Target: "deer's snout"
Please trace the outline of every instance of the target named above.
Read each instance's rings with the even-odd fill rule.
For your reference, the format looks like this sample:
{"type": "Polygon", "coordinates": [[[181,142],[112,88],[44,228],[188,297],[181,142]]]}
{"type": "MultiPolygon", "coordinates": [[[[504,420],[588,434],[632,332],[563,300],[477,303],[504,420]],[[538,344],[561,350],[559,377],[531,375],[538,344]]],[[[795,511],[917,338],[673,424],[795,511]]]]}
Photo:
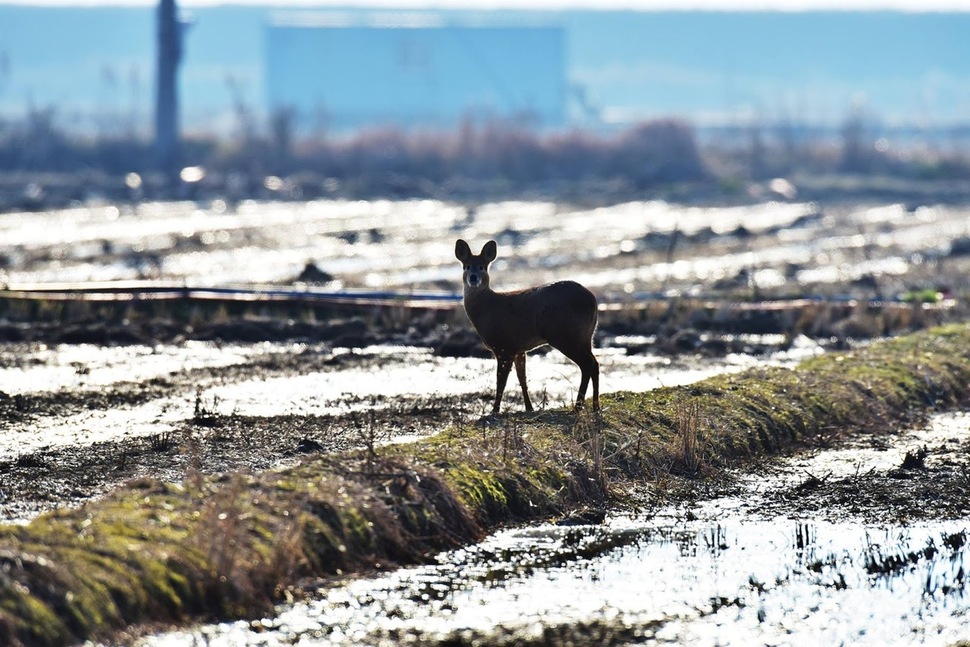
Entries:
{"type": "Polygon", "coordinates": [[[473,270],[469,270],[466,275],[466,282],[469,287],[473,288],[477,288],[482,284],[483,280],[481,274],[478,272],[473,270]]]}

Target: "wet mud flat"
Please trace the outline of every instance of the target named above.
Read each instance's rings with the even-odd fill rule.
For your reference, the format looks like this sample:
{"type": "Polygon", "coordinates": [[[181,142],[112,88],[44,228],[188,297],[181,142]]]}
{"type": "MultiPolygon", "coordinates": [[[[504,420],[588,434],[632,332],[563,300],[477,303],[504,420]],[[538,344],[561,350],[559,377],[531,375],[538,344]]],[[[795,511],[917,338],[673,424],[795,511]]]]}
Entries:
{"type": "MultiPolygon", "coordinates": [[[[3,386],[15,403],[18,395],[26,403],[51,393],[30,385],[60,381],[61,388],[54,392],[60,394],[90,390],[99,394],[132,391],[131,384],[152,383],[162,377],[179,388],[161,392],[159,398],[149,398],[148,403],[118,404],[122,396],[106,398],[107,405],[95,407],[96,412],[120,409],[129,420],[135,419],[139,407],[147,406],[156,417],[146,416],[148,427],[135,434],[132,425],[118,425],[117,438],[107,438],[104,442],[116,442],[119,448],[129,441],[160,443],[167,436],[157,430],[173,423],[176,431],[191,422],[191,434],[185,442],[169,448],[181,463],[182,473],[171,480],[191,482],[192,473],[219,465],[214,455],[236,456],[237,447],[247,448],[247,437],[258,454],[261,441],[271,447],[276,438],[283,435],[269,432],[263,437],[251,433],[259,418],[268,418],[267,430],[289,415],[297,423],[305,419],[321,422],[335,414],[339,420],[333,427],[345,438],[355,429],[359,439],[354,445],[367,449],[368,444],[386,441],[371,434],[380,428],[381,419],[374,417],[374,397],[379,396],[396,403],[411,402],[428,404],[428,387],[443,404],[446,413],[429,424],[431,431],[446,426],[458,426],[466,433],[490,441],[493,447],[501,446],[503,433],[510,437],[526,423],[514,414],[503,418],[509,427],[481,425],[482,412],[487,409],[493,372],[492,360],[477,358],[439,358],[426,349],[371,347],[356,350],[298,345],[198,346],[189,344],[176,349],[135,346],[110,349],[110,353],[99,347],[73,347],[21,349],[19,356],[24,360],[6,376],[0,373],[0,380],[7,379],[3,386]],[[231,419],[240,419],[240,435],[229,442],[213,444],[211,455],[192,448],[199,438],[224,438],[230,434],[221,430],[224,425],[231,431],[231,419]],[[345,385],[349,375],[355,375],[353,388],[348,390],[345,385]],[[415,386],[414,371],[422,372],[422,381],[415,386]],[[171,421],[160,415],[171,410],[171,421]],[[382,390],[394,384],[396,390],[382,390]],[[119,374],[130,379],[119,379],[119,374]]],[[[687,523],[686,531],[708,535],[710,524],[721,524],[738,539],[724,541],[729,545],[748,533],[746,529],[730,530],[729,521],[755,516],[737,507],[754,501],[750,492],[777,492],[778,509],[785,511],[786,497],[797,496],[804,502],[810,496],[824,497],[805,508],[840,510],[830,501],[851,500],[837,489],[838,480],[858,474],[856,488],[863,495],[861,509],[871,510],[876,528],[885,528],[894,524],[901,528],[910,528],[928,521],[925,515],[933,515],[932,520],[949,519],[959,522],[967,509],[966,490],[956,487],[956,476],[965,468],[967,452],[961,438],[961,425],[955,424],[956,433],[933,437],[878,434],[878,428],[872,428],[872,438],[882,437],[883,448],[891,447],[896,457],[850,472],[813,464],[798,469],[799,478],[793,481],[753,486],[745,482],[745,472],[734,474],[713,472],[700,479],[696,471],[690,474],[669,465],[646,486],[616,497],[627,505],[627,515],[638,529],[632,534],[612,531],[613,521],[586,526],[597,516],[603,517],[604,510],[593,510],[590,515],[576,515],[563,521],[574,525],[555,528],[553,534],[563,533],[564,558],[551,559],[550,564],[560,563],[567,578],[583,572],[586,556],[611,555],[634,541],[629,537],[669,537],[687,523]],[[947,504],[935,507],[892,508],[883,494],[896,469],[908,473],[912,477],[897,479],[904,487],[922,487],[929,493],[944,475],[953,475],[953,479],[941,487],[938,500],[947,504]],[[712,502],[715,512],[705,513],[705,502],[712,502]],[[960,468],[955,471],[949,469],[953,464],[960,468]],[[737,513],[731,512],[730,505],[734,505],[737,513]]],[[[657,386],[668,386],[673,383],[693,384],[706,374],[728,387],[734,379],[745,386],[740,391],[750,394],[762,388],[773,388],[790,376],[784,368],[762,366],[769,362],[784,365],[795,357],[724,357],[718,365],[680,367],[668,357],[630,355],[625,351],[603,349],[598,355],[612,378],[632,391],[609,395],[612,406],[633,412],[636,402],[657,386]],[[656,374],[662,375],[661,384],[642,382],[646,374],[656,381],[656,374]],[[723,375],[745,369],[745,375],[723,375]],[[761,387],[757,376],[764,378],[761,387]]],[[[629,610],[630,622],[605,623],[598,617],[558,616],[559,620],[540,629],[542,638],[548,628],[553,641],[587,630],[606,637],[616,634],[621,642],[637,635],[645,636],[644,627],[659,626],[671,618],[694,618],[685,611],[679,615],[642,617],[629,610]]],[[[555,410],[544,414],[550,422],[574,416],[555,412],[571,400],[575,387],[575,371],[563,362],[557,363],[554,355],[537,357],[531,365],[536,372],[532,376],[547,392],[546,405],[555,410]]],[[[924,334],[882,345],[908,353],[907,347],[919,358],[930,357],[924,353],[938,343],[951,350],[940,355],[952,355],[953,339],[964,339],[967,334],[961,327],[955,326],[934,335],[924,334]]],[[[363,635],[355,630],[353,641],[362,637],[368,643],[373,631],[374,642],[380,642],[386,634],[392,642],[409,635],[428,636],[428,627],[420,624],[422,615],[407,611],[391,612],[392,617],[416,617],[418,625],[406,625],[397,633],[385,634],[385,628],[368,628],[363,635]]],[[[927,395],[948,399],[947,393],[963,393],[960,384],[949,387],[941,379],[953,371],[938,372],[946,363],[946,358],[932,370],[919,370],[917,378],[928,386],[927,395]]],[[[844,355],[845,364],[820,356],[817,363],[826,366],[854,364],[855,369],[875,370],[869,377],[881,385],[886,378],[873,357],[890,357],[861,353],[844,355]]],[[[300,450],[327,451],[326,444],[317,438],[293,434],[288,448],[275,455],[278,464],[297,459],[300,450]]],[[[36,417],[27,422],[35,432],[38,422],[60,419],[75,427],[88,412],[78,405],[61,411],[52,404],[51,415],[36,417]]],[[[798,445],[817,448],[820,457],[827,445],[842,449],[842,441],[837,433],[807,434],[798,445]]],[[[809,512],[802,518],[797,510],[763,518],[770,527],[787,527],[792,518],[817,524],[824,523],[809,512]]],[[[508,641],[531,640],[533,634],[512,622],[502,620],[486,642],[508,630],[508,641]]],[[[338,618],[335,625],[325,621],[320,629],[309,629],[311,639],[330,640],[327,633],[351,625],[338,618]]],[[[731,597],[729,588],[715,590],[717,611],[730,607],[734,597],[746,602],[739,593],[731,597]]],[[[87,472],[101,471],[108,475],[101,484],[117,483],[118,472],[112,473],[110,462],[88,467],[87,472]]],[[[754,474],[787,473],[790,469],[781,464],[766,462],[754,474]]],[[[414,422],[416,416],[398,406],[389,416],[399,423],[414,422]]],[[[528,565],[529,555],[543,553],[534,543],[517,551],[522,557],[515,558],[528,565]]],[[[692,391],[690,386],[676,392],[701,400],[705,391],[715,387],[708,381],[709,386],[692,391]]],[[[441,641],[449,642],[452,631],[475,631],[474,627],[459,626],[442,628],[441,641]]],[[[902,555],[926,555],[926,542],[919,546],[909,545],[902,555]]],[[[63,449],[93,445],[90,438],[76,439],[73,443],[67,438],[63,449]]],[[[957,545],[960,529],[944,528],[948,544],[957,545]]],[[[843,507],[848,518],[864,525],[870,524],[856,511],[843,507]]],[[[275,618],[261,622],[260,642],[275,625],[275,618]]],[[[71,500],[45,501],[41,509],[73,505],[71,500]]],[[[11,454],[10,463],[28,467],[31,460],[22,455],[11,454]]],[[[150,480],[143,480],[140,487],[155,488],[162,494],[169,492],[168,486],[152,485],[150,480]]],[[[948,591],[958,589],[958,576],[939,585],[948,591]]],[[[82,508],[72,513],[82,516],[99,508],[95,501],[90,508],[82,508]]],[[[306,590],[328,588],[328,580],[323,580],[306,590]]],[[[111,432],[112,427],[98,424],[91,431],[111,432]]],[[[820,349],[816,346],[805,349],[809,357],[817,355],[820,349]]],[[[601,606],[613,618],[626,617],[601,606]]],[[[26,439],[22,434],[8,434],[8,439],[26,439]]],[[[905,383],[912,379],[899,372],[898,378],[905,383]]],[[[737,403],[725,408],[742,413],[737,403]]],[[[525,566],[529,572],[540,572],[535,566],[525,566]]],[[[842,563],[837,557],[822,563],[842,563]]],[[[187,437],[183,434],[170,436],[179,440],[187,437]]],[[[645,413],[661,405],[658,400],[645,413]]],[[[42,465],[34,475],[44,475],[42,465]]],[[[917,496],[919,491],[913,488],[909,496],[917,496]]],[[[889,561],[890,565],[898,562],[898,555],[889,561]]],[[[347,582],[339,582],[337,590],[346,586],[347,582]]],[[[96,493],[87,492],[88,498],[96,498],[96,493]]],[[[756,538],[768,532],[753,532],[756,538]]],[[[522,541],[533,541],[527,533],[522,541]]],[[[124,465],[137,463],[133,457],[124,465]]],[[[637,558],[634,564],[642,564],[645,560],[637,558]]],[[[444,452],[456,451],[446,445],[444,452]]],[[[55,516],[66,519],[71,513],[55,516]]],[[[730,392],[729,388],[723,392],[723,398],[730,392]]],[[[933,542],[943,542],[942,535],[933,542]]],[[[843,446],[848,451],[856,446],[843,446]]],[[[610,415],[609,405],[604,415],[610,415]]],[[[634,572],[641,566],[631,566],[634,572]]],[[[484,605],[491,606],[488,598],[484,605]]]]}
{"type": "Polygon", "coordinates": [[[0,252],[0,283],[17,286],[86,281],[154,280],[208,287],[315,284],[337,289],[455,290],[457,281],[453,241],[460,236],[478,245],[495,238],[499,246],[495,288],[512,289],[567,278],[581,282],[602,297],[617,300],[644,294],[687,295],[717,289],[755,297],[832,294],[871,298],[897,298],[912,290],[960,290],[967,263],[967,207],[876,202],[850,204],[770,202],[705,208],[657,201],[627,202],[592,209],[550,201],[512,201],[471,204],[424,200],[372,201],[322,200],[301,203],[247,202],[232,206],[218,201],[99,205],[37,213],[0,214],[0,232],[6,245],[0,252]]]}
{"type": "Polygon", "coordinates": [[[454,411],[470,410],[479,394],[408,394],[396,397],[364,392],[356,382],[387,369],[405,367],[408,357],[375,350],[334,349],[328,346],[242,346],[217,348],[205,345],[161,348],[134,346],[108,360],[105,348],[93,346],[14,349],[7,345],[6,351],[35,364],[29,368],[0,370],[10,381],[0,399],[6,438],[0,449],[0,509],[5,519],[26,519],[41,511],[87,501],[129,480],[143,476],[178,482],[193,472],[214,473],[268,469],[309,453],[338,451],[432,431],[451,420],[454,411]],[[308,374],[314,381],[293,401],[272,390],[289,380],[305,380],[308,374]],[[29,389],[31,371],[38,372],[37,380],[49,386],[66,372],[62,387],[54,391],[29,389]],[[229,394],[235,387],[247,390],[246,400],[256,411],[242,411],[239,398],[229,394]],[[19,384],[27,387],[22,393],[10,392],[19,384]],[[114,382],[113,371],[125,376],[114,382]]]}
{"type": "MultiPolygon", "coordinates": [[[[606,359],[604,390],[651,388],[670,383],[664,368],[691,370],[691,358],[749,365],[806,339],[817,348],[845,347],[858,340],[929,326],[965,314],[961,309],[927,309],[900,302],[885,310],[867,304],[867,298],[897,297],[916,287],[936,295],[959,290],[968,265],[966,207],[959,205],[781,203],[702,208],[648,200],[590,208],[548,201],[498,201],[472,205],[432,200],[322,200],[297,203],[154,202],[135,205],[82,204],[76,208],[0,215],[5,248],[0,255],[0,283],[10,286],[85,281],[152,280],[192,284],[454,291],[460,275],[452,248],[458,234],[477,241],[497,238],[502,255],[494,270],[506,289],[567,277],[582,281],[604,299],[627,305],[662,296],[633,315],[603,313],[597,345],[606,359]],[[841,295],[848,287],[860,300],[812,303],[793,311],[737,311],[690,300],[711,293],[733,301],[812,294],[841,295]],[[757,338],[767,332],[781,337],[765,343],[757,338]]],[[[145,474],[178,479],[187,471],[256,470],[312,452],[363,446],[382,437],[428,433],[457,418],[476,419],[484,414],[494,368],[460,310],[421,314],[390,308],[376,314],[318,313],[308,308],[276,309],[266,317],[258,303],[235,312],[232,306],[58,303],[42,299],[0,302],[0,414],[6,444],[0,444],[0,508],[15,518],[97,495],[113,484],[145,474]],[[387,345],[420,348],[439,359],[365,350],[387,345]],[[426,370],[455,361],[429,381],[426,370]],[[408,388],[384,388],[393,376],[408,388]]],[[[568,403],[572,366],[555,362],[545,375],[533,374],[530,381],[544,407],[568,403]]],[[[531,363],[530,373],[541,370],[544,360],[531,363]]]]}
{"type": "MultiPolygon", "coordinates": [[[[151,205],[136,210],[80,209],[41,218],[45,227],[26,227],[19,216],[2,220],[14,243],[5,266],[9,281],[151,279],[290,284],[312,258],[331,275],[330,286],[454,289],[456,269],[452,251],[455,236],[497,237],[503,249],[515,250],[500,269],[509,288],[570,275],[608,296],[663,293],[668,314],[691,296],[713,290],[747,300],[766,295],[841,294],[846,285],[862,299],[836,319],[825,304],[768,344],[745,337],[727,308],[680,312],[668,327],[614,326],[596,342],[606,391],[640,392],[770,363],[793,362],[800,343],[808,353],[939,322],[939,312],[905,307],[904,317],[870,312],[865,300],[926,288],[934,296],[963,291],[968,256],[955,243],[967,238],[965,207],[817,209],[815,205],[766,205],[753,209],[689,210],[660,203],[620,205],[595,213],[544,204],[495,204],[467,210],[455,204],[383,203],[251,204],[226,212],[195,204],[151,205]],[[415,237],[413,223],[419,217],[429,237],[415,237]]],[[[924,612],[924,595],[962,617],[962,534],[968,506],[966,432],[959,430],[942,440],[895,434],[888,428],[847,441],[830,430],[799,442],[805,454],[704,478],[674,470],[634,493],[601,524],[582,525],[605,515],[601,508],[568,520],[575,525],[531,527],[499,533],[479,547],[441,555],[439,570],[403,569],[387,578],[315,582],[320,609],[279,613],[259,621],[182,635],[174,642],[218,640],[226,630],[253,644],[351,642],[608,643],[682,641],[715,644],[724,627],[773,626],[764,642],[778,642],[824,618],[841,591],[857,592],[906,579],[873,579],[868,566],[930,582],[898,615],[940,618],[936,610],[924,612]],[[644,589],[618,596],[650,601],[650,609],[628,607],[594,585],[612,577],[595,560],[624,561],[615,580],[667,584],[669,572],[689,579],[701,554],[707,579],[674,601],[644,589]],[[811,461],[830,452],[873,449],[886,459],[844,470],[811,461]],[[562,589],[599,603],[593,610],[559,612],[562,589]],[[522,601],[545,596],[551,605],[521,619],[522,601]],[[765,569],[752,568],[750,554],[776,554],[765,569]],[[530,584],[523,575],[551,572],[554,584],[530,584]],[[815,606],[794,608],[803,586],[815,606]],[[390,619],[399,624],[369,626],[360,616],[390,619]],[[485,628],[468,619],[494,607],[485,628]],[[665,558],[672,551],[688,559],[680,567],[665,558]],[[504,594],[517,612],[502,612],[504,594]],[[654,562],[674,571],[645,571],[654,562]],[[436,626],[439,616],[460,617],[436,626]]],[[[476,436],[513,432],[522,418],[506,416],[507,429],[482,423],[493,387],[494,362],[469,348],[468,331],[440,334],[455,318],[409,325],[398,312],[372,321],[318,322],[297,312],[282,321],[167,323],[136,310],[99,322],[99,310],[80,311],[90,322],[75,324],[56,307],[41,303],[37,312],[6,311],[0,365],[0,415],[5,431],[0,450],[0,511],[5,521],[24,522],[45,511],[95,509],[103,494],[148,476],[178,485],[203,474],[250,473],[301,462],[301,457],[418,438],[451,426],[473,429],[476,436]],[[454,350],[436,352],[446,339],[454,350]]],[[[569,405],[578,376],[573,366],[551,354],[529,360],[533,398],[545,412],[569,405]]],[[[913,623],[899,635],[934,636],[913,623]]],[[[861,638],[858,623],[844,635],[861,638]]],[[[881,617],[869,615],[869,626],[880,627],[881,617]]]]}
{"type": "MultiPolygon", "coordinates": [[[[353,346],[345,347],[349,332],[331,341],[309,341],[299,335],[284,341],[246,342],[244,333],[258,324],[253,321],[221,326],[221,339],[210,340],[214,327],[196,329],[199,338],[150,342],[113,338],[113,344],[64,343],[61,335],[43,342],[43,327],[33,331],[35,341],[0,344],[0,416],[5,432],[0,443],[0,519],[25,521],[39,512],[90,500],[131,479],[149,477],[178,482],[191,473],[253,472],[295,462],[303,455],[369,447],[433,434],[450,425],[478,421],[490,410],[495,363],[466,328],[455,334],[448,325],[433,334],[384,336],[398,343],[382,345],[373,329],[354,321],[330,327],[354,331],[353,346]]],[[[708,356],[644,352],[642,337],[614,339],[597,353],[611,385],[642,389],[693,381],[719,372],[740,370],[764,362],[790,362],[822,351],[820,345],[806,338],[791,344],[772,336],[747,338],[746,347],[762,349],[762,354],[725,353],[726,344],[708,356]]],[[[529,366],[533,399],[540,410],[570,405],[579,371],[557,352],[533,357],[529,366]]],[[[522,409],[521,395],[514,393],[508,397],[508,410],[522,409]]],[[[101,326],[90,326],[84,340],[105,334],[101,326]]],[[[272,323],[263,334],[276,339],[272,323]]]]}

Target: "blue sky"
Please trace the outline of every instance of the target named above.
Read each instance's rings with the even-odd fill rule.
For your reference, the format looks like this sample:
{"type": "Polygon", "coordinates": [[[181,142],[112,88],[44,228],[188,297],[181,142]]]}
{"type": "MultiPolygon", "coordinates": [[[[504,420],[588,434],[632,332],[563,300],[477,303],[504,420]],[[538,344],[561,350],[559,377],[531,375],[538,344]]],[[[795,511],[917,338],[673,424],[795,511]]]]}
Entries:
{"type": "MultiPolygon", "coordinates": [[[[700,124],[735,123],[746,119],[791,120],[812,124],[837,124],[857,105],[888,124],[944,125],[970,122],[970,0],[946,0],[961,10],[947,13],[849,12],[661,12],[661,2],[603,1],[658,10],[654,12],[564,11],[542,15],[563,26],[567,33],[566,80],[569,86],[569,108],[576,117],[598,114],[604,123],[617,124],[673,115],[684,116],[700,124]]],[[[150,124],[154,51],[153,1],[130,4],[115,0],[88,11],[74,1],[55,10],[0,0],[0,63],[0,118],[19,119],[31,108],[55,107],[58,121],[68,127],[118,128],[128,123],[145,130],[150,124]]],[[[211,0],[177,0],[192,18],[182,76],[184,123],[200,130],[223,132],[235,127],[234,103],[239,99],[260,115],[270,106],[266,73],[266,24],[277,8],[297,6],[298,0],[236,0],[235,5],[203,6],[191,4],[211,0]]],[[[889,7],[894,2],[915,10],[916,4],[899,0],[845,0],[838,7],[889,7]]],[[[717,8],[751,7],[755,0],[718,1],[717,8]]],[[[564,1],[523,0],[549,9],[565,7],[564,1]]],[[[715,0],[683,0],[677,8],[684,9],[715,0]]],[[[434,0],[435,6],[469,6],[469,2],[434,0]]],[[[302,6],[321,9],[347,5],[317,2],[302,6]]],[[[301,74],[315,75],[314,61],[308,59],[301,74]]],[[[775,8],[792,5],[796,0],[772,0],[775,8]]],[[[945,0],[923,0],[917,7],[926,8],[945,0]]],[[[508,0],[490,0],[486,6],[495,7],[508,0]]]]}

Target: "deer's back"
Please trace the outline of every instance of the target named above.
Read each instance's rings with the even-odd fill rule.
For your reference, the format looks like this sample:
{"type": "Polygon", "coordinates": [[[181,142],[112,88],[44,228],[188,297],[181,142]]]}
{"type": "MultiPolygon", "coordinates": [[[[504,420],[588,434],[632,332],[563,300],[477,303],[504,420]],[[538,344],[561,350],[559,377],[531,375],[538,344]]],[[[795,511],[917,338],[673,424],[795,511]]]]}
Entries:
{"type": "Polygon", "coordinates": [[[514,354],[532,349],[547,343],[557,346],[564,342],[588,343],[595,329],[597,320],[597,305],[595,297],[588,289],[572,281],[563,281],[524,290],[500,293],[490,291],[465,304],[466,311],[486,345],[498,354],[514,354]]]}
{"type": "Polygon", "coordinates": [[[535,288],[535,297],[537,304],[537,331],[547,341],[555,344],[555,340],[564,336],[588,342],[597,326],[597,302],[595,297],[587,288],[573,281],[562,281],[535,288]]]}

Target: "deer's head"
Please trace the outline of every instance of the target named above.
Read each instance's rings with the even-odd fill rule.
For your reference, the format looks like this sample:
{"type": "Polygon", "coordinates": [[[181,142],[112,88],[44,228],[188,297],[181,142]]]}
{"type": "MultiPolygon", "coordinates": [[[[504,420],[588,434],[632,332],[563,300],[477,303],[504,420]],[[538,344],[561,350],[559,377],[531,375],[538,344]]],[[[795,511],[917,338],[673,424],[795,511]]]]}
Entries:
{"type": "Polygon", "coordinates": [[[490,241],[485,244],[480,254],[476,255],[472,253],[468,244],[464,240],[460,239],[456,242],[455,251],[456,258],[463,264],[463,285],[465,289],[477,290],[489,288],[488,265],[497,257],[497,246],[495,241],[490,241]]]}

